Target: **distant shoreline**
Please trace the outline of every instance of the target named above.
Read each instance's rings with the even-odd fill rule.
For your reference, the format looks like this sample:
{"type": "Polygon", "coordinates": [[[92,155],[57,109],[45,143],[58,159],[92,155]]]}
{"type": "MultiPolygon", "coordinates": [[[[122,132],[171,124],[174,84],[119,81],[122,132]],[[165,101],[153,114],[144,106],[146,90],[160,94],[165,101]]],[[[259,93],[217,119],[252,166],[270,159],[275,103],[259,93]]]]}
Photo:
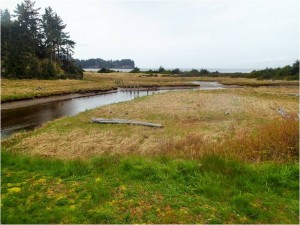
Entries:
{"type": "MultiPolygon", "coordinates": [[[[264,68],[249,69],[237,68],[208,68],[207,69],[209,72],[213,72],[217,71],[221,73],[249,73],[253,71],[254,70],[260,70],[264,68]]],[[[129,72],[134,69],[113,68],[108,68],[108,69],[121,72],[129,72]]],[[[179,68],[180,70],[184,72],[189,71],[193,69],[201,70],[202,69],[206,69],[206,68],[179,68]]],[[[82,68],[86,71],[91,72],[96,72],[102,68],[82,68]]],[[[151,67],[153,68],[140,68],[140,71],[143,72],[150,70],[158,70],[158,68],[157,68],[151,67]]],[[[164,68],[167,70],[172,70],[177,68],[164,68]]]]}

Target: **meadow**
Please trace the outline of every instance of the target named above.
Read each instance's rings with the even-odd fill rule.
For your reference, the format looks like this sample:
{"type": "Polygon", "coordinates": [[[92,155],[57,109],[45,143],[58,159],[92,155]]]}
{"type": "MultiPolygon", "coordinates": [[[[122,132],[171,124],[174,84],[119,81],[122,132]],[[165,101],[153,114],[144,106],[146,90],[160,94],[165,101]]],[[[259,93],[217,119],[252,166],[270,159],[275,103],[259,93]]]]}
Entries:
{"type": "MultiPolygon", "coordinates": [[[[218,90],[188,90],[163,93],[138,98],[132,101],[109,105],[81,113],[75,116],[58,119],[29,132],[20,132],[2,141],[2,193],[1,214],[3,223],[286,223],[299,223],[299,173],[298,169],[299,151],[299,107],[298,86],[287,86],[265,87],[258,87],[233,88],[218,90]],[[162,124],[164,128],[154,128],[130,125],[94,124],[89,121],[93,117],[122,118],[139,120],[162,124]]],[[[123,85],[178,84],[187,80],[168,78],[164,78],[159,81],[153,77],[142,78],[138,76],[133,78],[118,73],[118,79],[124,81],[123,85]]],[[[98,74],[90,74],[88,79],[99,79],[98,74]]],[[[232,81],[235,85],[242,81],[232,81]]]]}

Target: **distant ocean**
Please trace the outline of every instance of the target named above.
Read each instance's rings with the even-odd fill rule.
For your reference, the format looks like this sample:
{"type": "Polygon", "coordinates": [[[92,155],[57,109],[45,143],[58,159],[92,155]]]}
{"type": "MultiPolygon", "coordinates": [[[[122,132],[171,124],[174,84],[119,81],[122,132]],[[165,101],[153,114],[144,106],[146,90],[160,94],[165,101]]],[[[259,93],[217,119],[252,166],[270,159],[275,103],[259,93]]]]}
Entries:
{"type": "MultiPolygon", "coordinates": [[[[214,72],[217,71],[221,73],[238,73],[236,72],[244,73],[248,73],[253,71],[254,69],[236,68],[210,68],[206,69],[210,72],[214,72]]],[[[121,72],[129,72],[133,69],[123,69],[114,68],[110,69],[113,70],[121,72]]],[[[189,71],[193,69],[201,70],[206,68],[178,68],[182,71],[189,71]]],[[[95,72],[102,68],[84,68],[85,71],[95,72]]],[[[158,68],[140,68],[141,71],[147,71],[151,69],[152,70],[158,70],[158,68]]],[[[176,69],[174,68],[166,68],[164,69],[171,70],[176,69]]],[[[257,68],[256,70],[258,70],[257,68]]]]}
{"type": "MultiPolygon", "coordinates": [[[[217,71],[223,73],[233,73],[237,72],[246,73],[251,72],[255,69],[250,69],[234,68],[178,68],[182,71],[189,71],[193,69],[201,70],[202,69],[206,69],[210,72],[214,72],[217,71]]],[[[158,68],[140,68],[141,71],[146,71],[151,69],[152,70],[158,70],[158,68]]],[[[177,68],[164,68],[167,70],[172,70],[177,68]]]]}
{"type": "MultiPolygon", "coordinates": [[[[102,68],[83,68],[83,70],[91,72],[96,72],[102,68]]],[[[133,69],[123,69],[113,68],[109,68],[112,70],[122,72],[129,72],[133,69]]]]}

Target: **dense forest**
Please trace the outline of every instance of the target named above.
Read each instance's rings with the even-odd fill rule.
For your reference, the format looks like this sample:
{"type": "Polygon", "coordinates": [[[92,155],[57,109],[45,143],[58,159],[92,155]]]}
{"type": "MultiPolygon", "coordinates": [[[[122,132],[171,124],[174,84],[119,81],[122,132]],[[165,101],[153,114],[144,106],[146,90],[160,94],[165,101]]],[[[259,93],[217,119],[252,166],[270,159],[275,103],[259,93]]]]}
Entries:
{"type": "Polygon", "coordinates": [[[92,59],[82,60],[76,59],[76,63],[83,68],[97,68],[95,69],[102,68],[107,68],[114,69],[112,68],[123,69],[133,69],[135,65],[134,61],[130,59],[114,60],[104,60],[100,58],[95,58],[97,59],[92,59]]]}
{"type": "Polygon", "coordinates": [[[75,42],[71,39],[69,34],[65,30],[66,26],[60,16],[53,11],[51,7],[47,7],[42,15],[39,14],[40,8],[35,8],[35,2],[29,0],[25,0],[21,4],[17,4],[16,8],[12,14],[6,9],[1,11],[1,71],[3,76],[10,78],[32,78],[45,79],[82,78],[82,69],[76,65],[72,58],[75,42]]]}
{"type": "MultiPolygon", "coordinates": [[[[206,69],[196,70],[198,69],[193,69],[189,71],[182,71],[178,68],[171,70],[165,70],[162,66],[157,70],[153,70],[143,71],[143,73],[150,74],[158,74],[156,73],[162,74],[165,76],[184,76],[195,77],[199,76],[212,77],[218,77],[218,76],[222,77],[226,76],[231,77],[241,77],[252,78],[263,79],[286,80],[299,80],[299,59],[297,61],[290,66],[290,65],[280,68],[267,68],[263,70],[255,70],[249,73],[242,73],[238,72],[234,73],[221,73],[217,71],[211,72],[206,69]]],[[[140,69],[136,66],[130,73],[141,73],[140,69]]]]}

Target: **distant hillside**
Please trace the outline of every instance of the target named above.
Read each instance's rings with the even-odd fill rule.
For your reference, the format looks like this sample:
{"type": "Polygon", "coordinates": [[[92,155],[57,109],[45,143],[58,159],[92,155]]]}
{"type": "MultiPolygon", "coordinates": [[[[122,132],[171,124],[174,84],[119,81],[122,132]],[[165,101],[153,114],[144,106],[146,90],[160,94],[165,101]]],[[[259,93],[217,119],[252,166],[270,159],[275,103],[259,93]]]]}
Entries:
{"type": "Polygon", "coordinates": [[[111,68],[128,69],[132,69],[136,66],[135,65],[134,61],[130,59],[114,60],[104,60],[100,58],[96,58],[98,59],[91,59],[83,60],[75,59],[76,64],[81,66],[83,68],[111,68]]]}

